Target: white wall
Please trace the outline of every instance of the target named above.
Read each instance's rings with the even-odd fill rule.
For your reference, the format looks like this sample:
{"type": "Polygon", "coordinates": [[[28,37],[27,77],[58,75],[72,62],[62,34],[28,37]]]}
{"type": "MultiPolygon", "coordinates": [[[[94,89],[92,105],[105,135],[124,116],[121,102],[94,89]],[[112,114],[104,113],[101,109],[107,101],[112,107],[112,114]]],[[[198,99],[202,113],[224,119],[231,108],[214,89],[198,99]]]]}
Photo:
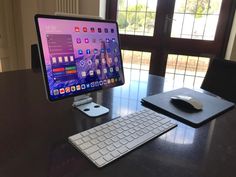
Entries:
{"type": "Polygon", "coordinates": [[[231,31],[230,38],[229,40],[227,49],[225,58],[227,59],[234,60],[236,61],[236,14],[235,12],[234,20],[231,31]]]}
{"type": "Polygon", "coordinates": [[[31,44],[35,43],[37,41],[36,37],[34,21],[34,15],[37,11],[37,0],[23,0],[19,1],[21,2],[20,6],[21,6],[22,24],[23,40],[24,49],[25,59],[24,57],[25,63],[25,68],[31,68],[31,44]]]}
{"type": "MultiPolygon", "coordinates": [[[[15,14],[13,13],[14,9],[14,1],[12,0],[1,0],[0,3],[0,33],[1,37],[0,42],[0,50],[1,70],[6,71],[19,69],[20,62],[17,54],[18,54],[20,47],[18,48],[17,42],[18,36],[16,36],[15,32],[15,28],[16,24],[14,23],[16,12],[15,14]]],[[[21,34],[20,30],[16,32],[18,32],[21,34]]],[[[21,57],[21,55],[19,52],[19,57],[21,57]]]]}

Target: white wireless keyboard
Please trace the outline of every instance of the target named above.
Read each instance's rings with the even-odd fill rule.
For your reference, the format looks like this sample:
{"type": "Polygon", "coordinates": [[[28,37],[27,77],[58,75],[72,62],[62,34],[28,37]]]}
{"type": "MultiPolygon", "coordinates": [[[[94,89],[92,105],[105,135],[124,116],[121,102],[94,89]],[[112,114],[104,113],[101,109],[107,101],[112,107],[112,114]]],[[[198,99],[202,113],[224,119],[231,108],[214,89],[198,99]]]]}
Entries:
{"type": "Polygon", "coordinates": [[[102,167],[141,145],[150,140],[164,133],[178,125],[168,117],[148,109],[144,109],[144,110],[137,112],[131,114],[123,117],[118,118],[104,124],[95,127],[72,136],[68,138],[70,143],[80,151],[88,158],[98,167],[102,167]]]}

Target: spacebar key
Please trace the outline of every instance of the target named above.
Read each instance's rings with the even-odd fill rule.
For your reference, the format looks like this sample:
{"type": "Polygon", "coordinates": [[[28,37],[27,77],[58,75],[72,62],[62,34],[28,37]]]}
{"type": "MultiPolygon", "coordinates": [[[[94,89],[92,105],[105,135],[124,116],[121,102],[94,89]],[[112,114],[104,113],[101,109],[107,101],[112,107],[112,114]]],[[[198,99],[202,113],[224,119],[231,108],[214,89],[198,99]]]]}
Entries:
{"type": "Polygon", "coordinates": [[[127,143],[126,146],[127,148],[132,149],[136,147],[137,146],[142,144],[148,140],[149,140],[153,137],[155,137],[155,135],[151,132],[148,133],[136,139],[131,142],[127,143]]]}

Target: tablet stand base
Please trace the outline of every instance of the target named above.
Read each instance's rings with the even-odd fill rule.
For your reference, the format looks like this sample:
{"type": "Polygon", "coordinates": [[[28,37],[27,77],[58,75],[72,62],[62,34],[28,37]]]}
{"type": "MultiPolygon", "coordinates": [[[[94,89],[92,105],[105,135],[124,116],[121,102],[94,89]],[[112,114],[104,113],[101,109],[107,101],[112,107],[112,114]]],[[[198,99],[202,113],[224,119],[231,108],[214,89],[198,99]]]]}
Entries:
{"type": "Polygon", "coordinates": [[[92,103],[92,98],[87,95],[83,95],[75,97],[74,96],[74,101],[72,105],[72,106],[78,109],[90,117],[92,117],[94,118],[105,114],[109,112],[109,109],[93,102],[92,103]]]}

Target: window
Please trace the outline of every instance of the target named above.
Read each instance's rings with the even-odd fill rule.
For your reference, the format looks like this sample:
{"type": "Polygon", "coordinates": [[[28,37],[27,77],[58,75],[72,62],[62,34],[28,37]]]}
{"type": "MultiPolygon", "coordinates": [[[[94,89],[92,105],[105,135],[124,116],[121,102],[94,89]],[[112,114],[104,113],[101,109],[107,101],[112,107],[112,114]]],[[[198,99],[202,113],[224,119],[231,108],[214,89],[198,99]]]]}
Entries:
{"type": "Polygon", "coordinates": [[[156,12],[157,0],[119,0],[118,2],[117,17],[117,21],[119,26],[119,30],[121,34],[141,35],[148,36],[153,36],[154,30],[156,12]]]}
{"type": "Polygon", "coordinates": [[[166,71],[166,78],[169,79],[174,80],[173,85],[175,87],[181,87],[183,86],[191,88],[200,88],[201,85],[207,71],[209,64],[210,58],[200,57],[182,55],[178,55],[170,54],[168,57],[166,71]]]}
{"type": "Polygon", "coordinates": [[[191,39],[210,40],[214,40],[217,26],[219,17],[220,10],[222,2],[222,0],[176,0],[172,27],[171,33],[171,37],[184,38],[191,39]]]}

